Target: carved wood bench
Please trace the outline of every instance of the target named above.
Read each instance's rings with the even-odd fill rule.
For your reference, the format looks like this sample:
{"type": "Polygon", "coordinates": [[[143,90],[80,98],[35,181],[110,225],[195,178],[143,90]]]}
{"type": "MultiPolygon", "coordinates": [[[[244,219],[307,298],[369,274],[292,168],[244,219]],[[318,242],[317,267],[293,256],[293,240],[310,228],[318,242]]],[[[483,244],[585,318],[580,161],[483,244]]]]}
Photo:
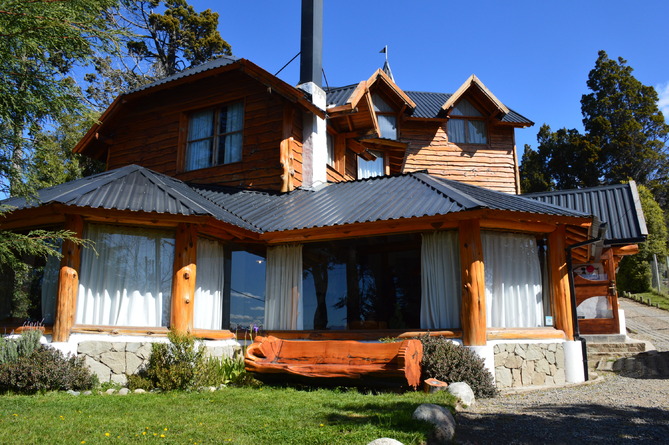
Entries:
{"type": "Polygon", "coordinates": [[[420,340],[413,339],[390,343],[375,343],[352,341],[337,341],[284,340],[271,336],[256,338],[254,343],[246,350],[245,365],[247,371],[259,374],[272,374],[283,373],[307,377],[359,379],[363,377],[386,378],[404,378],[409,385],[415,388],[420,384],[421,368],[423,349],[420,340]]]}

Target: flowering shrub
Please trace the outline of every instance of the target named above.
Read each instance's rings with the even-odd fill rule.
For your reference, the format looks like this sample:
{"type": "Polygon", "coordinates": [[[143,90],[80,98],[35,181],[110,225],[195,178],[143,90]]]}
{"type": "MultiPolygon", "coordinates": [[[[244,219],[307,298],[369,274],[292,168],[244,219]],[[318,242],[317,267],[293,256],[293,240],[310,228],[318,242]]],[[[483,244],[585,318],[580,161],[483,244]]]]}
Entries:
{"type": "Polygon", "coordinates": [[[0,335],[0,365],[15,362],[22,357],[26,357],[32,354],[40,345],[41,331],[37,330],[27,330],[22,333],[20,337],[11,339],[6,339],[0,335]]]}
{"type": "Polygon", "coordinates": [[[434,378],[448,383],[459,382],[466,382],[474,392],[477,397],[494,397],[498,392],[494,385],[492,376],[484,365],[484,361],[474,352],[466,347],[451,341],[447,338],[425,335],[420,338],[423,345],[423,359],[421,363],[423,380],[430,378],[434,378]]]}

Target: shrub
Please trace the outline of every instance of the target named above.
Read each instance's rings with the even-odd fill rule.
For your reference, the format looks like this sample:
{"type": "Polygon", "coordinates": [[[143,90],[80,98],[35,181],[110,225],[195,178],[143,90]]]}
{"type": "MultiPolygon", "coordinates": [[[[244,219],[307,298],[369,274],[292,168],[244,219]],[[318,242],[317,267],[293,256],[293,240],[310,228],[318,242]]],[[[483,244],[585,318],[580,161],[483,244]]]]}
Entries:
{"type": "Polygon", "coordinates": [[[425,335],[420,338],[423,345],[422,379],[434,378],[449,383],[465,381],[472,389],[477,397],[494,397],[498,392],[494,385],[492,376],[484,365],[484,361],[474,352],[466,347],[442,337],[425,335]]]}
{"type": "Polygon", "coordinates": [[[55,390],[81,390],[90,389],[97,384],[97,379],[84,364],[82,359],[74,357],[65,357],[60,351],[44,346],[40,346],[28,355],[21,356],[14,361],[0,365],[0,392],[34,393],[55,390]]]}
{"type": "Polygon", "coordinates": [[[32,329],[23,332],[20,337],[11,339],[6,339],[0,336],[0,365],[16,362],[20,358],[30,356],[40,345],[41,331],[32,329]]]}

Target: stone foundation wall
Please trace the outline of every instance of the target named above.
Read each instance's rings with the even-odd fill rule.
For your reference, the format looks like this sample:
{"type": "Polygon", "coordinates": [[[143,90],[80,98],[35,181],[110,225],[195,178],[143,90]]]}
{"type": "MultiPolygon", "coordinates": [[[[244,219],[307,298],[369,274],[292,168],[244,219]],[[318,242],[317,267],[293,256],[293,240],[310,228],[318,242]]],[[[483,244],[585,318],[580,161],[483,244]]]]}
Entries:
{"type": "MultiPolygon", "coordinates": [[[[94,341],[83,341],[77,345],[77,355],[83,358],[85,363],[98,377],[101,382],[111,382],[123,385],[127,384],[127,376],[135,373],[148,362],[152,348],[152,342],[116,342],[94,341]]],[[[222,342],[211,342],[211,344],[205,344],[208,356],[215,357],[232,357],[241,348],[238,344],[231,342],[220,344],[222,342]]]]}
{"type": "Polygon", "coordinates": [[[563,344],[557,343],[533,344],[511,343],[509,344],[498,344],[494,346],[495,377],[497,388],[507,388],[531,386],[556,386],[565,384],[565,362],[563,344]]]}

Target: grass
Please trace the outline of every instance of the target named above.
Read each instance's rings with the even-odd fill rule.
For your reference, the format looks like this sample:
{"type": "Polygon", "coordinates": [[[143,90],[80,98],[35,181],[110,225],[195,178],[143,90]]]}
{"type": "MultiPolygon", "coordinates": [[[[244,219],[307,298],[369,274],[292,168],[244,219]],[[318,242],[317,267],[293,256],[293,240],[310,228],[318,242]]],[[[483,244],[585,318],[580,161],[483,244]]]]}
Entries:
{"type": "Polygon", "coordinates": [[[448,393],[425,394],[420,392],[371,394],[363,394],[354,390],[319,390],[305,391],[289,388],[260,387],[256,388],[228,388],[211,393],[191,393],[181,392],[134,394],[126,396],[111,395],[72,396],[66,393],[50,393],[32,396],[0,395],[0,443],[103,444],[147,443],[174,444],[308,444],[364,444],[381,437],[391,437],[407,445],[424,443],[431,426],[411,419],[413,411],[422,403],[433,403],[448,407],[453,406],[454,400],[448,393]]]}
{"type": "Polygon", "coordinates": [[[646,304],[650,298],[651,305],[654,306],[658,305],[660,309],[669,310],[669,296],[665,293],[660,293],[654,290],[650,292],[635,294],[633,294],[631,298],[634,300],[642,302],[646,304]]]}

